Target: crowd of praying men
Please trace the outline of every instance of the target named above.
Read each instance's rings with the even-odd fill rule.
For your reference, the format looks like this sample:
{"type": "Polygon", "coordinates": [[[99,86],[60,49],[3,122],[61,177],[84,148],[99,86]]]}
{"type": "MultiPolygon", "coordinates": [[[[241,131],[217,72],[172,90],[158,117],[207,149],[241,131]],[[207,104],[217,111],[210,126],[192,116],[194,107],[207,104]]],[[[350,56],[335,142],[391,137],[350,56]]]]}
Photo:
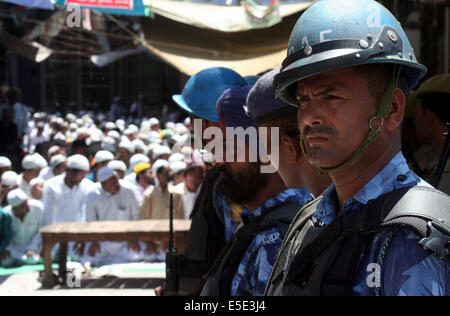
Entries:
{"type": "MultiPolygon", "coordinates": [[[[191,123],[189,117],[180,123],[166,122],[164,127],[156,117],[142,119],[138,124],[128,123],[123,119],[99,122],[86,113],[80,117],[70,113],[64,116],[37,112],[31,115],[23,136],[23,147],[26,153],[18,166],[6,155],[0,157],[0,177],[1,181],[0,200],[0,261],[2,266],[7,267],[41,263],[42,240],[39,231],[42,227],[62,222],[125,221],[148,219],[169,219],[169,197],[173,195],[173,213],[175,219],[188,219],[203,181],[204,175],[211,163],[211,155],[194,149],[191,133],[191,123]],[[179,145],[176,154],[171,151],[175,144],[179,145]]],[[[115,263],[138,262],[163,262],[167,245],[156,242],[93,242],[84,244],[69,243],[69,259],[96,266],[115,263]]],[[[58,250],[56,246],[52,257],[56,258],[58,250]]]]}

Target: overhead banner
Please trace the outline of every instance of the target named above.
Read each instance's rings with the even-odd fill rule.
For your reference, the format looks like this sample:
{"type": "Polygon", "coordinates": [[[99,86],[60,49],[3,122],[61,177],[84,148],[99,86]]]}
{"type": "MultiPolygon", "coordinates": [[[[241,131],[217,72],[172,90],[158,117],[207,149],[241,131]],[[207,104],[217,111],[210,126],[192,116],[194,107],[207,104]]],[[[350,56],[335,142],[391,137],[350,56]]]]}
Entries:
{"type": "Polygon", "coordinates": [[[67,0],[65,4],[77,4],[84,7],[97,8],[107,8],[118,9],[133,10],[133,0],[67,0]]]}
{"type": "Polygon", "coordinates": [[[149,16],[148,8],[147,11],[142,0],[57,0],[56,4],[63,6],[80,6],[81,8],[85,8],[107,13],[120,15],[149,16]]]}
{"type": "Polygon", "coordinates": [[[49,0],[0,0],[0,2],[6,2],[14,4],[32,8],[37,8],[41,9],[54,10],[53,3],[49,0]]]}

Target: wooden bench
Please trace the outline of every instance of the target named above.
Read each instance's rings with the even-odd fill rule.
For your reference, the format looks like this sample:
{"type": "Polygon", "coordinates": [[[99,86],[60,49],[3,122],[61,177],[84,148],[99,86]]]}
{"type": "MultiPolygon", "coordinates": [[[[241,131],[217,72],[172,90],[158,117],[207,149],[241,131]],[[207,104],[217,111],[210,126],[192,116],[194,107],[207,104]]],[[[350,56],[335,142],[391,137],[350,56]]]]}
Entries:
{"type": "MultiPolygon", "coordinates": [[[[42,236],[44,263],[45,267],[44,274],[44,278],[42,283],[44,287],[50,288],[56,285],[52,270],[52,249],[58,243],[60,243],[60,249],[58,257],[59,269],[59,278],[66,279],[66,269],[68,249],[68,242],[79,242],[122,241],[161,241],[167,243],[169,239],[169,220],[139,220],[137,221],[114,221],[73,223],[60,223],[44,227],[40,231],[42,236]]],[[[179,220],[175,219],[173,222],[174,236],[174,243],[179,253],[184,253],[184,242],[186,235],[190,228],[190,220],[179,220]]]]}

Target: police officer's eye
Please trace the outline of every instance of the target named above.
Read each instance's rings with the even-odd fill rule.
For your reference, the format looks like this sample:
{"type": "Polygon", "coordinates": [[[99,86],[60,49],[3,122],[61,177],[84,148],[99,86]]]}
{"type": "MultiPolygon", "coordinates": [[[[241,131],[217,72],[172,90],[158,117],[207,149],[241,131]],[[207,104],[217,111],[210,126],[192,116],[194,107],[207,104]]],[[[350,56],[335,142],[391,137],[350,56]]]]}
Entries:
{"type": "Polygon", "coordinates": [[[327,95],[327,99],[330,100],[337,100],[342,99],[341,97],[334,95],[327,95]]]}

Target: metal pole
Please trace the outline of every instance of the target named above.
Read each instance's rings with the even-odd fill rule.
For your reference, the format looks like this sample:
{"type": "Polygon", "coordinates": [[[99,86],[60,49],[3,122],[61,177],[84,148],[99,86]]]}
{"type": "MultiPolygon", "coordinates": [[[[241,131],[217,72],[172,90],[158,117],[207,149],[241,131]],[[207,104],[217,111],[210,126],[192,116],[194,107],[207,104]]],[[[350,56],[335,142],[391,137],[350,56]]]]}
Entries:
{"type": "Polygon", "coordinates": [[[449,68],[450,48],[450,7],[447,6],[445,9],[445,39],[444,58],[444,73],[448,73],[449,72],[449,68]]]}

